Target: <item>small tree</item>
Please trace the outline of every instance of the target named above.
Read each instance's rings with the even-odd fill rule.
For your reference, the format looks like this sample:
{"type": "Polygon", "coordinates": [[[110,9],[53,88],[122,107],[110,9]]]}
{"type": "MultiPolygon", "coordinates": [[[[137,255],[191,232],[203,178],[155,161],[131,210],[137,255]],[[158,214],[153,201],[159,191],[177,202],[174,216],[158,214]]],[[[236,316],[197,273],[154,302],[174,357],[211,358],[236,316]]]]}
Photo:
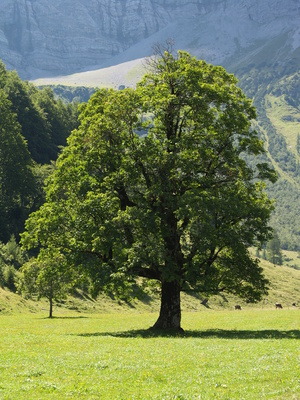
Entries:
{"type": "Polygon", "coordinates": [[[275,265],[282,265],[282,261],[283,257],[282,255],[280,239],[276,231],[274,231],[274,233],[273,237],[267,244],[266,248],[267,260],[271,262],[275,265]]]}
{"type": "Polygon", "coordinates": [[[250,124],[256,113],[251,103],[237,86],[237,80],[221,67],[215,67],[179,51],[176,57],[166,50],[152,65],[152,69],[142,80],[136,90],[126,89],[121,91],[99,90],[82,110],[80,127],[69,137],[68,143],[57,163],[57,168],[48,183],[46,203],[28,219],[22,239],[24,246],[30,247],[52,248],[67,257],[71,265],[80,264],[92,278],[95,290],[108,290],[117,292],[131,284],[147,280],[157,280],[161,287],[161,309],[155,328],[166,329],[170,328],[181,329],[180,293],[196,291],[208,295],[226,291],[256,302],[266,293],[268,283],[257,260],[247,251],[250,246],[259,247],[272,236],[268,221],[273,207],[265,192],[261,179],[277,180],[274,173],[266,164],[258,164],[251,169],[242,158],[245,153],[254,156],[264,153],[263,144],[250,124]],[[144,123],[145,115],[152,120],[144,123]],[[137,135],[147,129],[147,135],[137,135]]]}
{"type": "Polygon", "coordinates": [[[63,298],[69,293],[72,287],[72,270],[64,268],[63,265],[65,261],[61,255],[51,251],[47,251],[42,253],[42,261],[38,261],[37,259],[33,258],[23,265],[20,270],[21,275],[20,276],[18,286],[18,291],[24,295],[30,297],[37,297],[37,299],[44,297],[49,301],[49,318],[52,318],[53,314],[53,301],[63,298]]]}
{"type": "Polygon", "coordinates": [[[9,241],[5,244],[1,243],[0,246],[0,257],[5,265],[11,266],[17,270],[18,270],[21,266],[26,260],[27,256],[25,252],[24,252],[16,241],[16,240],[13,234],[9,241]]]}
{"type": "Polygon", "coordinates": [[[14,236],[11,236],[10,240],[5,244],[0,241],[0,286],[4,287],[4,286],[13,291],[16,291],[16,283],[18,275],[18,270],[23,263],[25,262],[26,258],[26,254],[17,243],[14,236]]]}

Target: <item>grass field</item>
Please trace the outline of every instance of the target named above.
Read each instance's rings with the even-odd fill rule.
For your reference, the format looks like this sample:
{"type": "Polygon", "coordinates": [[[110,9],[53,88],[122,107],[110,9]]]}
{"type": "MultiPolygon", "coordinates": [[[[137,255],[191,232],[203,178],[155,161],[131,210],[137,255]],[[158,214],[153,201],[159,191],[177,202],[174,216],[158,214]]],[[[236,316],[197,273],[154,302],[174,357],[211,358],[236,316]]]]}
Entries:
{"type": "Polygon", "coordinates": [[[271,282],[269,296],[256,305],[251,305],[228,295],[217,296],[209,300],[207,309],[201,303],[201,298],[182,295],[182,326],[185,331],[184,336],[160,335],[147,330],[158,318],[159,300],[158,296],[142,301],[135,301],[131,304],[115,301],[101,295],[97,301],[88,298],[72,297],[55,304],[53,320],[48,318],[48,303],[44,300],[37,302],[27,300],[9,291],[0,289],[0,400],[89,399],[101,399],[134,400],[138,399],[193,400],[205,399],[250,400],[263,399],[300,400],[300,271],[286,266],[277,266],[262,260],[265,273],[271,282]],[[275,310],[274,302],[282,302],[283,310],[275,310]],[[242,311],[233,311],[237,300],[242,306],[242,311]],[[297,307],[292,307],[292,302],[296,302],[297,307]]]}
{"type": "Polygon", "coordinates": [[[300,309],[250,309],[240,311],[224,310],[212,310],[184,313],[182,325],[185,330],[184,336],[156,335],[147,329],[155,322],[157,314],[149,313],[80,314],[61,309],[52,321],[41,314],[0,315],[0,399],[173,399],[300,399],[300,309]]]}
{"type": "Polygon", "coordinates": [[[284,264],[293,268],[300,270],[300,257],[298,252],[293,251],[283,250],[283,260],[284,264]]]}

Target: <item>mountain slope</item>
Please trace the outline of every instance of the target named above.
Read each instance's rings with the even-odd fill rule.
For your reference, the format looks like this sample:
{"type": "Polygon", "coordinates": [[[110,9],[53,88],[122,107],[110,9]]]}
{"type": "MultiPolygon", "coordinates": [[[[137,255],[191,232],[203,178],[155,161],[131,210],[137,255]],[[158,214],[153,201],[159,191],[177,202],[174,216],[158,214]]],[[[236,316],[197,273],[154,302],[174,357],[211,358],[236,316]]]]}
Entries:
{"type": "Polygon", "coordinates": [[[161,41],[173,36],[177,45],[210,62],[219,63],[254,46],[253,51],[264,51],[264,46],[270,40],[286,33],[285,47],[288,51],[288,56],[292,57],[294,50],[300,46],[300,29],[299,24],[300,8],[299,1],[295,0],[210,0],[95,0],[89,1],[77,0],[2,0],[0,19],[0,56],[8,68],[16,68],[21,77],[33,79],[39,77],[77,72],[83,68],[100,65],[104,67],[150,55],[153,42],[161,41]]]}

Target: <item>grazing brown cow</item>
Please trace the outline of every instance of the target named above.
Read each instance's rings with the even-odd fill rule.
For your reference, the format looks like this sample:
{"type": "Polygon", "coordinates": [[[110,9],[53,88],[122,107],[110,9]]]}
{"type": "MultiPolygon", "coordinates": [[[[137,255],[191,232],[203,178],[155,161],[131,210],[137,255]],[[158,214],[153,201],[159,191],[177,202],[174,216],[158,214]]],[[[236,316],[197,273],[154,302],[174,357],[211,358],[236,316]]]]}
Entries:
{"type": "Polygon", "coordinates": [[[283,308],[281,304],[279,303],[275,303],[275,308],[278,309],[282,309],[283,308]]]}
{"type": "Polygon", "coordinates": [[[242,310],[241,306],[239,305],[235,305],[235,310],[242,310]]]}

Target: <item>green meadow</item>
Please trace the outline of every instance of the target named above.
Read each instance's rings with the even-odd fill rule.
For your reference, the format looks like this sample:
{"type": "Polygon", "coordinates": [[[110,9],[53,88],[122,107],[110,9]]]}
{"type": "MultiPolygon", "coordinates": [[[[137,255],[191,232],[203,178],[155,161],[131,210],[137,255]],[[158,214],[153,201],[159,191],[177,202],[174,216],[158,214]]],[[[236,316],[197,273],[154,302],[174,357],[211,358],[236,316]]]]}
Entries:
{"type": "MultiPolygon", "coordinates": [[[[276,266],[262,260],[265,273],[270,280],[270,292],[268,297],[258,304],[250,305],[231,296],[220,296],[210,299],[207,308],[201,304],[201,298],[182,295],[182,326],[185,332],[182,336],[148,330],[158,318],[159,298],[154,296],[130,303],[120,302],[101,295],[95,302],[88,297],[71,297],[56,303],[54,307],[54,318],[48,319],[48,303],[43,300],[38,302],[27,300],[16,294],[0,288],[0,400],[71,399],[101,399],[134,400],[139,399],[192,400],[207,399],[237,400],[246,399],[252,400],[267,399],[300,400],[300,270],[286,266],[276,266]],[[283,309],[275,309],[274,302],[281,302],[283,309]],[[241,311],[233,310],[237,301],[242,307],[241,311]],[[291,306],[296,301],[296,307],[291,306]]],[[[297,261],[297,254],[288,253],[294,265],[297,261]]]]}
{"type": "Polygon", "coordinates": [[[157,313],[122,312],[85,314],[61,309],[57,310],[55,319],[45,318],[45,312],[0,315],[0,399],[175,399],[300,399],[300,308],[277,310],[269,308],[249,308],[241,311],[227,310],[208,310],[183,313],[182,326],[186,332],[181,336],[156,332],[147,329],[156,321],[157,313]]]}

